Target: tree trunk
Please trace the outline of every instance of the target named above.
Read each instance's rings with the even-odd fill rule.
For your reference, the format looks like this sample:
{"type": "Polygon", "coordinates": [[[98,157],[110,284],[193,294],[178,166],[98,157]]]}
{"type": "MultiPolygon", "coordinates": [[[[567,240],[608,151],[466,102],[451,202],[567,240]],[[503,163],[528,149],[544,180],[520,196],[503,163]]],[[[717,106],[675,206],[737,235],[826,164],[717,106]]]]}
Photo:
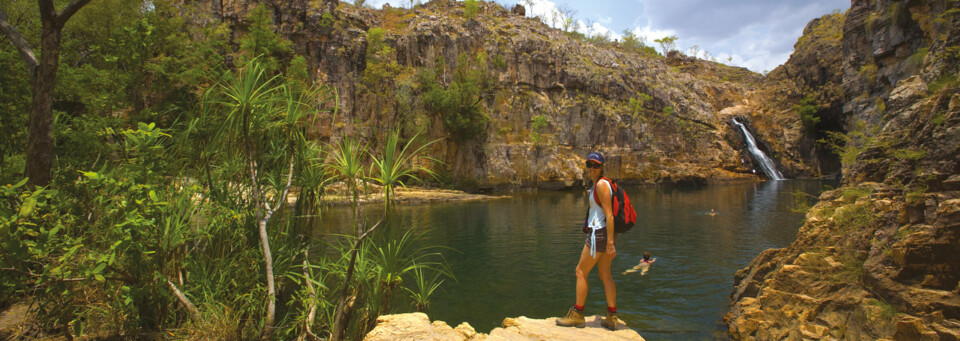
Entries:
{"type": "Polygon", "coordinates": [[[346,271],[344,280],[341,286],[338,302],[334,315],[334,323],[330,339],[332,341],[338,341],[343,339],[349,321],[348,314],[349,310],[348,305],[348,291],[350,282],[352,278],[358,253],[364,239],[380,226],[384,222],[382,218],[375,225],[358,237],[351,251],[351,257],[346,271]]]}
{"type": "Polygon", "coordinates": [[[264,340],[271,340],[273,336],[275,313],[275,288],[272,255],[268,240],[266,226],[273,212],[269,212],[264,217],[259,220],[259,232],[262,245],[262,250],[264,254],[264,260],[266,271],[268,295],[268,302],[266,316],[264,322],[264,328],[261,339],[264,340]]]}
{"type": "Polygon", "coordinates": [[[53,142],[51,127],[53,121],[52,102],[59,62],[59,53],[63,27],[68,20],[81,8],[92,0],[74,0],[64,7],[62,11],[57,12],[52,0],[37,0],[42,23],[41,54],[39,62],[35,59],[33,50],[19,32],[6,22],[7,14],[0,9],[0,28],[19,51],[22,57],[31,80],[32,99],[30,109],[28,136],[27,158],[23,175],[29,178],[28,183],[34,186],[45,186],[51,181],[51,161],[53,153],[53,142]]]}
{"type": "Polygon", "coordinates": [[[57,24],[43,21],[42,49],[39,63],[32,84],[32,93],[33,97],[31,102],[28,131],[27,159],[24,171],[24,175],[29,178],[28,183],[34,186],[45,186],[51,181],[51,162],[53,151],[53,140],[51,129],[53,120],[52,103],[58,68],[59,52],[62,30],[57,24]]]}

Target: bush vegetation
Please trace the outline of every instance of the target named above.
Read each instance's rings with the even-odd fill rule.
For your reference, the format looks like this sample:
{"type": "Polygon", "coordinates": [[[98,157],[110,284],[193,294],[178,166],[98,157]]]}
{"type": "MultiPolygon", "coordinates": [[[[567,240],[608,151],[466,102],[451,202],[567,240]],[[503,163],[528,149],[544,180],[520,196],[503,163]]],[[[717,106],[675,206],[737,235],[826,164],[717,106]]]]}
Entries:
{"type": "Polygon", "coordinates": [[[483,139],[486,135],[486,129],[490,119],[484,111],[481,101],[492,93],[495,82],[487,67],[487,55],[483,52],[473,55],[463,53],[459,55],[453,73],[453,78],[449,85],[442,84],[439,80],[445,69],[445,63],[439,59],[435,67],[421,70],[419,78],[423,101],[428,112],[440,118],[449,133],[451,139],[462,142],[483,139]]]}
{"type": "Polygon", "coordinates": [[[820,121],[820,117],[818,115],[819,111],[819,107],[816,103],[816,100],[813,96],[809,95],[801,99],[800,103],[793,106],[793,110],[797,113],[804,128],[807,132],[811,133],[817,131],[817,126],[820,121]]]}
{"type": "MultiPolygon", "coordinates": [[[[324,187],[337,181],[378,181],[388,188],[388,203],[393,188],[430,171],[417,166],[427,142],[395,132],[382,144],[355,144],[353,168],[340,166],[332,155],[343,155],[342,143],[320,144],[306,139],[315,119],[335,116],[333,91],[312,83],[306,60],[292,52],[289,42],[278,36],[265,7],[257,7],[245,18],[250,30],[230,45],[229,30],[216,19],[199,26],[188,25],[182,17],[199,13],[191,5],[173,6],[174,1],[152,0],[150,9],[135,1],[103,0],[81,10],[64,36],[54,129],[57,158],[51,185],[32,189],[22,175],[26,111],[30,93],[19,56],[9,44],[0,45],[0,105],[8,114],[1,117],[0,184],[0,308],[26,299],[35,302],[29,314],[36,327],[31,337],[173,338],[186,339],[248,339],[256,337],[294,339],[312,334],[332,339],[361,338],[381,313],[427,309],[431,294],[451,275],[438,248],[426,246],[409,227],[385,218],[382,224],[365,224],[370,217],[356,217],[357,234],[324,236],[324,241],[303,237],[322,212],[324,187]],[[289,192],[296,192],[296,204],[286,204],[289,192]],[[110,21],[114,26],[89,24],[110,21]]],[[[23,36],[36,37],[39,30],[35,4],[24,3],[23,36]]],[[[393,211],[388,205],[381,213],[389,218],[393,211]]]]}

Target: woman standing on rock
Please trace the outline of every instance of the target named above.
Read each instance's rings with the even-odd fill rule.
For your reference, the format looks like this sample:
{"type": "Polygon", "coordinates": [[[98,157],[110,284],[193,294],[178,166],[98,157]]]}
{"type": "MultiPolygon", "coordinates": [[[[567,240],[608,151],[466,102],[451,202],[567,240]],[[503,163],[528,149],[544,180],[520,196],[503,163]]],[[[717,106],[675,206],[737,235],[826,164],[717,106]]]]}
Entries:
{"type": "Polygon", "coordinates": [[[603,283],[608,307],[606,315],[601,324],[608,329],[615,330],[618,323],[616,313],[616,289],[611,272],[612,261],[616,254],[615,245],[616,233],[609,232],[607,226],[614,227],[614,216],[611,203],[612,189],[611,184],[606,179],[602,179],[605,159],[601,153],[597,152],[588,153],[586,162],[587,174],[594,185],[588,193],[588,200],[590,204],[585,229],[589,234],[580,256],[579,262],[576,268],[576,303],[568,312],[565,317],[559,319],[555,322],[560,326],[573,326],[581,328],[585,326],[585,321],[583,311],[588,291],[588,275],[595,265],[599,264],[598,272],[603,283]],[[594,191],[598,192],[599,204],[594,198],[594,191]]]}

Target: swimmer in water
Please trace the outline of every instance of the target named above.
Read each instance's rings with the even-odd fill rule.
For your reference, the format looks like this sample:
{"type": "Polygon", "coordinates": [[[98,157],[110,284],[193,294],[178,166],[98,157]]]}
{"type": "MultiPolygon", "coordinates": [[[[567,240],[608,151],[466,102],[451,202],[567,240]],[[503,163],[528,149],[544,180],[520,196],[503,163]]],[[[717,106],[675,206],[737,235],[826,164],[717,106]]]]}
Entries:
{"type": "Polygon", "coordinates": [[[717,212],[713,209],[711,209],[711,210],[708,214],[712,216],[714,216],[718,214],[718,212],[717,212]]]}
{"type": "Polygon", "coordinates": [[[622,273],[624,275],[628,273],[636,272],[639,270],[641,271],[641,275],[645,275],[649,270],[650,265],[656,261],[656,258],[651,259],[649,251],[643,254],[643,258],[640,263],[632,268],[627,270],[622,273]]]}

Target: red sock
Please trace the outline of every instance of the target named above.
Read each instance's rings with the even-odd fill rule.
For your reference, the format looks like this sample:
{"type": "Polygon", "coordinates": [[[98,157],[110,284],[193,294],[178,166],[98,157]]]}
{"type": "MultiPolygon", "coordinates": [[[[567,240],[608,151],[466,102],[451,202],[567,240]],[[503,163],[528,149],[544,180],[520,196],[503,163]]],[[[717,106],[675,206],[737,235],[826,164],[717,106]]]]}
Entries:
{"type": "Polygon", "coordinates": [[[576,310],[580,311],[584,310],[584,306],[579,306],[575,304],[574,307],[576,310]]]}
{"type": "Polygon", "coordinates": [[[616,307],[609,307],[608,305],[607,310],[607,311],[611,313],[615,313],[617,312],[616,307]]]}

